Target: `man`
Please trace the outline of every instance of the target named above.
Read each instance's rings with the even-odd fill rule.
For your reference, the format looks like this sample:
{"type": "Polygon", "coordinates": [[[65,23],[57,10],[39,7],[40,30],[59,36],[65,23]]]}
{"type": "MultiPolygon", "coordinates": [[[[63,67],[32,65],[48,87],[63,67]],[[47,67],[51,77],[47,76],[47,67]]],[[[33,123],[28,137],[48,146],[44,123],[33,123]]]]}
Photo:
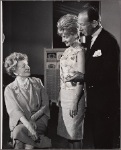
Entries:
{"type": "MultiPolygon", "coordinates": [[[[79,29],[87,38],[91,37],[91,42],[88,42],[86,54],[85,73],[85,78],[87,90],[87,111],[91,121],[90,120],[90,125],[92,128],[93,139],[95,148],[103,148],[101,149],[109,148],[113,148],[114,133],[113,130],[115,129],[114,125],[118,123],[116,118],[119,111],[120,103],[119,81],[119,47],[115,38],[110,33],[103,29],[100,22],[100,17],[98,13],[97,9],[94,8],[90,6],[86,7],[79,13],[78,18],[79,29]]],[[[77,81],[79,80],[78,76],[74,79],[70,81],[77,81]]]]}

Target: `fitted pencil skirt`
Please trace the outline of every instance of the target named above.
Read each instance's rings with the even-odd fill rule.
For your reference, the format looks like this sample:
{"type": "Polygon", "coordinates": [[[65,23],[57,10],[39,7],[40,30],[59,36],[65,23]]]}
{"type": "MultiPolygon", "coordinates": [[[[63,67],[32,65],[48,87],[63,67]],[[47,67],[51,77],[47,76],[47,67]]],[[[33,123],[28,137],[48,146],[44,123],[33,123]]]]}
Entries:
{"type": "Polygon", "coordinates": [[[72,95],[71,97],[72,93],[70,89],[68,92],[63,91],[64,97],[61,97],[63,98],[65,97],[66,98],[65,100],[63,99],[61,106],[59,108],[58,125],[57,130],[57,134],[67,139],[72,140],[79,140],[83,139],[84,129],[84,121],[85,105],[85,100],[84,93],[82,94],[78,104],[78,111],[77,115],[73,118],[69,115],[69,109],[68,104],[70,105],[68,100],[67,99],[68,98],[70,98],[71,100],[72,95]],[[67,102],[67,103],[63,103],[64,100],[65,102],[67,100],[67,102]],[[70,97],[69,95],[70,93],[70,97]]]}

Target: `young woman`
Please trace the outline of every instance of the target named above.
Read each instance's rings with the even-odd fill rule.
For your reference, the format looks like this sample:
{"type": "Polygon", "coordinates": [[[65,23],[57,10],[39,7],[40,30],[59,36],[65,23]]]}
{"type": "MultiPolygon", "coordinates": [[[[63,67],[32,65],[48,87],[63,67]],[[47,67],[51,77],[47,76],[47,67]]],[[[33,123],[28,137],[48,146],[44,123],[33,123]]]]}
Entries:
{"type": "Polygon", "coordinates": [[[85,106],[84,87],[84,83],[85,63],[85,54],[84,49],[79,41],[79,37],[77,21],[77,16],[69,14],[67,14],[60,18],[57,24],[58,32],[58,33],[62,38],[62,42],[64,42],[68,48],[65,50],[60,60],[60,78],[61,80],[60,85],[61,87],[59,99],[60,99],[59,115],[58,126],[58,131],[57,129],[58,135],[59,135],[67,139],[68,139],[69,144],[69,148],[76,149],[82,148],[82,142],[84,130],[84,114],[85,106]],[[83,79],[79,82],[68,81],[70,80],[68,79],[80,75],[81,79],[83,79]]]}

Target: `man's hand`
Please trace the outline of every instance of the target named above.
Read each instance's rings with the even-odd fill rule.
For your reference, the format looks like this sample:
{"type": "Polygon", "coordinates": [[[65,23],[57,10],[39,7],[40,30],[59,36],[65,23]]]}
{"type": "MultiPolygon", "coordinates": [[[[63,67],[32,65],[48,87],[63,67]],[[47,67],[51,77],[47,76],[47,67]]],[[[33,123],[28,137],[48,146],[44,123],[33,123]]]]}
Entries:
{"type": "Polygon", "coordinates": [[[84,74],[83,74],[79,72],[77,72],[74,76],[70,77],[68,77],[66,78],[66,82],[83,82],[84,80],[84,74]]]}

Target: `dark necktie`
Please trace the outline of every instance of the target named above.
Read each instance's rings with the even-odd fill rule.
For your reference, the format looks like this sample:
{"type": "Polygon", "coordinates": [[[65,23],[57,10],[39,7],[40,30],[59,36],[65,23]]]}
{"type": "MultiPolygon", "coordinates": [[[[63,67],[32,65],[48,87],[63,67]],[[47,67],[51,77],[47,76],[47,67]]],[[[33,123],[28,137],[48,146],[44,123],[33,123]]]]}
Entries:
{"type": "Polygon", "coordinates": [[[86,39],[86,45],[88,51],[90,48],[92,36],[90,35],[91,36],[87,36],[86,39]]]}

